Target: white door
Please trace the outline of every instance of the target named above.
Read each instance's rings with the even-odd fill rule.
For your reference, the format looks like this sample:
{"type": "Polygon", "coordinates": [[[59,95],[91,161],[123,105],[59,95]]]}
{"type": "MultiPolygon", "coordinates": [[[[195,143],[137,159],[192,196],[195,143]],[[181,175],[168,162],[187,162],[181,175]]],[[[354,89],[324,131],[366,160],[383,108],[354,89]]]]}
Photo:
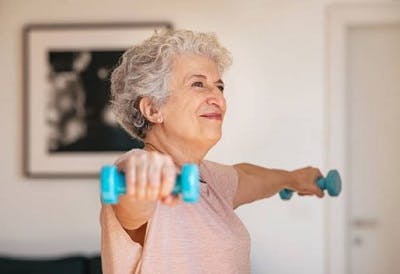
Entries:
{"type": "Polygon", "coordinates": [[[400,274],[400,268],[400,25],[383,25],[355,26],[350,28],[347,39],[347,107],[348,126],[347,130],[348,180],[350,194],[348,212],[350,219],[349,240],[350,274],[400,274]]]}

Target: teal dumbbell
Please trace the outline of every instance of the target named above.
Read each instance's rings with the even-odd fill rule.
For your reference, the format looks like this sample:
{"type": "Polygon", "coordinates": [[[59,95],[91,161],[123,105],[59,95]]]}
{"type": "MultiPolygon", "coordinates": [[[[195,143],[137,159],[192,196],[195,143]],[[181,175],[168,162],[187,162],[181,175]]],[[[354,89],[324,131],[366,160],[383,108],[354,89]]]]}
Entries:
{"type": "MultiPolygon", "coordinates": [[[[114,204],[118,203],[119,196],[125,194],[126,190],[125,175],[118,171],[117,167],[112,165],[102,167],[100,175],[100,183],[101,199],[104,204],[114,204]]],[[[184,202],[193,203],[198,201],[200,193],[199,172],[198,166],[194,164],[186,164],[182,166],[181,173],[177,176],[174,188],[172,193],[175,195],[181,194],[184,202]]]]}
{"type": "MultiPolygon", "coordinates": [[[[329,195],[334,197],[339,195],[341,191],[342,187],[342,184],[339,172],[336,170],[330,170],[325,178],[323,177],[318,179],[317,182],[318,187],[322,190],[327,190],[329,195]]],[[[293,190],[285,189],[279,192],[281,199],[286,200],[290,200],[293,194],[293,190]]]]}

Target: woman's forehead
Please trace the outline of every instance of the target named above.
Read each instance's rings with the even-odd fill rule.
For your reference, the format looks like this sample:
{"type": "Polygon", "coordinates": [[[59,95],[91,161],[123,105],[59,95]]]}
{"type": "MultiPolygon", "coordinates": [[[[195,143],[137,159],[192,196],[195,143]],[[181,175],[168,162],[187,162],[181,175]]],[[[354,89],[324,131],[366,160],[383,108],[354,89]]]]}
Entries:
{"type": "Polygon", "coordinates": [[[174,57],[172,65],[172,73],[186,80],[187,79],[193,77],[218,78],[217,81],[220,78],[217,63],[211,59],[205,56],[192,54],[182,54],[174,57]]]}

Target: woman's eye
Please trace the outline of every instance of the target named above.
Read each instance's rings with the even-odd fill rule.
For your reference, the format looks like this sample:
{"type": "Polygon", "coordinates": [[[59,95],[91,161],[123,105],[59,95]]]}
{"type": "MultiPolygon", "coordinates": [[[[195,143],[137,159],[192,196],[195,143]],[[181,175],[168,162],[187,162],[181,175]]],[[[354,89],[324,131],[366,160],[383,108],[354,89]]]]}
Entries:
{"type": "Polygon", "coordinates": [[[204,87],[203,83],[201,82],[194,82],[192,85],[192,87],[204,87]]]}
{"type": "Polygon", "coordinates": [[[222,93],[224,90],[224,86],[218,86],[218,88],[222,93]]]}

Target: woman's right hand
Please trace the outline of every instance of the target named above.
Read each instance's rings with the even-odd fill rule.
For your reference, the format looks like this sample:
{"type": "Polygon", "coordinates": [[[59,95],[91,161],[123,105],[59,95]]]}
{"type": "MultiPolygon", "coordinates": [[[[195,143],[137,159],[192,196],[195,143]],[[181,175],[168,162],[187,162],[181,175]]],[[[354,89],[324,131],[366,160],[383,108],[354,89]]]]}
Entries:
{"type": "Polygon", "coordinates": [[[122,155],[115,163],[119,170],[125,174],[126,188],[126,195],[121,196],[121,202],[127,199],[131,202],[148,201],[152,201],[161,200],[164,204],[173,205],[179,200],[179,197],[171,194],[175,184],[175,180],[178,172],[171,157],[156,151],[148,151],[140,149],[133,149],[122,155]]]}

